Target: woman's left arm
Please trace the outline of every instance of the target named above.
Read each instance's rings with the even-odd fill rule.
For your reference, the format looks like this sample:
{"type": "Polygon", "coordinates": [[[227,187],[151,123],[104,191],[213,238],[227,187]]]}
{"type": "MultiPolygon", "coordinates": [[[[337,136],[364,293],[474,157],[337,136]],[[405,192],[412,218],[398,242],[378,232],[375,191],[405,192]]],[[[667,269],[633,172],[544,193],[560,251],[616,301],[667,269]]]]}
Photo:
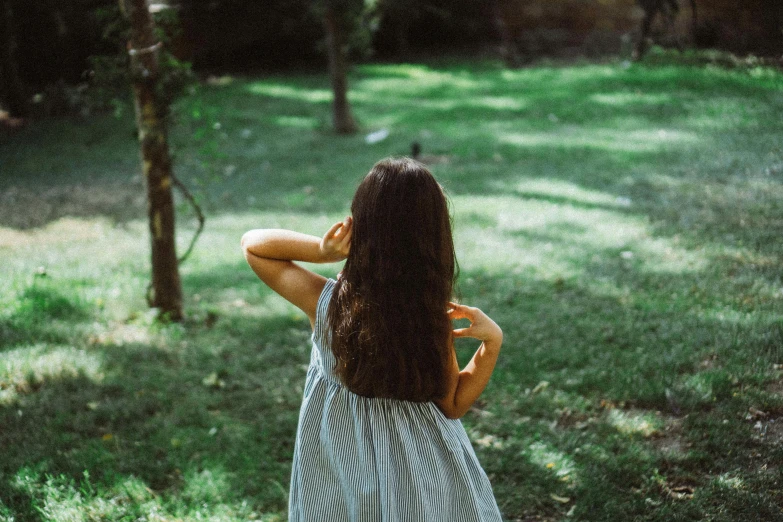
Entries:
{"type": "Polygon", "coordinates": [[[319,263],[335,262],[346,258],[349,251],[352,225],[351,217],[342,222],[334,224],[326,234],[321,238],[287,230],[275,229],[258,229],[249,231],[242,236],[241,245],[247,262],[262,281],[277,293],[306,313],[313,325],[318,300],[327,279],[298,265],[292,261],[319,263]]]}

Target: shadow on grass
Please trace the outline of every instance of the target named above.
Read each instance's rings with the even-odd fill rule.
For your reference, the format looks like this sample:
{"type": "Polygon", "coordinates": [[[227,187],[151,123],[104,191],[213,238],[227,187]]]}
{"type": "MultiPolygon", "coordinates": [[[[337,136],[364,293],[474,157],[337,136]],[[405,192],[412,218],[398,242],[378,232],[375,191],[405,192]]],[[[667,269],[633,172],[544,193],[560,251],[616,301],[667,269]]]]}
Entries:
{"type": "Polygon", "coordinates": [[[185,330],[173,326],[149,344],[126,343],[93,345],[87,352],[100,355],[101,369],[91,375],[50,376],[11,405],[0,408],[0,424],[4,425],[0,438],[3,448],[1,500],[19,514],[19,520],[38,519],[35,508],[43,502],[14,486],[15,475],[29,467],[52,476],[64,475],[78,479],[88,469],[92,482],[108,487],[128,477],[136,477],[162,497],[162,504],[176,504],[183,495],[188,496],[187,475],[198,475],[206,470],[222,470],[222,486],[215,499],[227,504],[249,500],[255,509],[278,511],[284,509],[296,421],[308,355],[309,325],[293,318],[266,318],[262,325],[253,317],[223,316],[209,326],[190,324],[185,330]]]}

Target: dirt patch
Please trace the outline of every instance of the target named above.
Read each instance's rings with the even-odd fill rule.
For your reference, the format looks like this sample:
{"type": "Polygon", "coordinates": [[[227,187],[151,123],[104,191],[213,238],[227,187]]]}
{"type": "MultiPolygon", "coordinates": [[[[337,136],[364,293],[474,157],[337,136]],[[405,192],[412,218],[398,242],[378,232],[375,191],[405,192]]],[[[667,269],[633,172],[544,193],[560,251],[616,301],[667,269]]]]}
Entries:
{"type": "Polygon", "coordinates": [[[142,185],[114,183],[90,185],[80,184],[67,186],[45,187],[38,190],[16,187],[10,187],[0,192],[0,226],[22,230],[41,227],[62,217],[85,217],[104,216],[118,222],[124,222],[145,217],[146,196],[142,185]]]}

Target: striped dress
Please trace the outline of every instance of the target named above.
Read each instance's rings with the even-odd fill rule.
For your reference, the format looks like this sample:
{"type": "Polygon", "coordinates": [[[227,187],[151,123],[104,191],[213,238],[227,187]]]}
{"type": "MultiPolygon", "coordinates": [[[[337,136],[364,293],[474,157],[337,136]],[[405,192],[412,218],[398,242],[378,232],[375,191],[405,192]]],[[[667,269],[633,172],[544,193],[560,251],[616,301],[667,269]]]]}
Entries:
{"type": "Polygon", "coordinates": [[[319,342],[335,280],[328,280],[318,301],[310,364],[307,373],[295,444],[289,500],[289,520],[296,522],[371,522],[422,521],[477,522],[500,521],[501,517],[488,478],[479,463],[461,422],[446,418],[433,402],[420,403],[391,399],[361,397],[345,388],[334,373],[335,359],[329,348],[319,342]]]}

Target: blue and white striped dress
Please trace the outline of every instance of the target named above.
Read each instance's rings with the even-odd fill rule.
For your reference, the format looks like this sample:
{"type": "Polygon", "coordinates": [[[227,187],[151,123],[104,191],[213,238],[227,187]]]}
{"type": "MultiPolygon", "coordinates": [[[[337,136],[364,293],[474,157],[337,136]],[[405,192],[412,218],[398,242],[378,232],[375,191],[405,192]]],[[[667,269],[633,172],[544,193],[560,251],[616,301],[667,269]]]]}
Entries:
{"type": "Polygon", "coordinates": [[[328,346],[323,346],[320,341],[329,302],[336,281],[329,279],[318,301],[310,365],[307,373],[295,444],[289,500],[289,521],[300,522],[418,522],[448,521],[453,522],[475,522],[500,521],[501,517],[488,478],[481,467],[461,422],[446,418],[433,402],[420,403],[391,399],[361,397],[345,388],[334,373],[335,359],[328,346]]]}

